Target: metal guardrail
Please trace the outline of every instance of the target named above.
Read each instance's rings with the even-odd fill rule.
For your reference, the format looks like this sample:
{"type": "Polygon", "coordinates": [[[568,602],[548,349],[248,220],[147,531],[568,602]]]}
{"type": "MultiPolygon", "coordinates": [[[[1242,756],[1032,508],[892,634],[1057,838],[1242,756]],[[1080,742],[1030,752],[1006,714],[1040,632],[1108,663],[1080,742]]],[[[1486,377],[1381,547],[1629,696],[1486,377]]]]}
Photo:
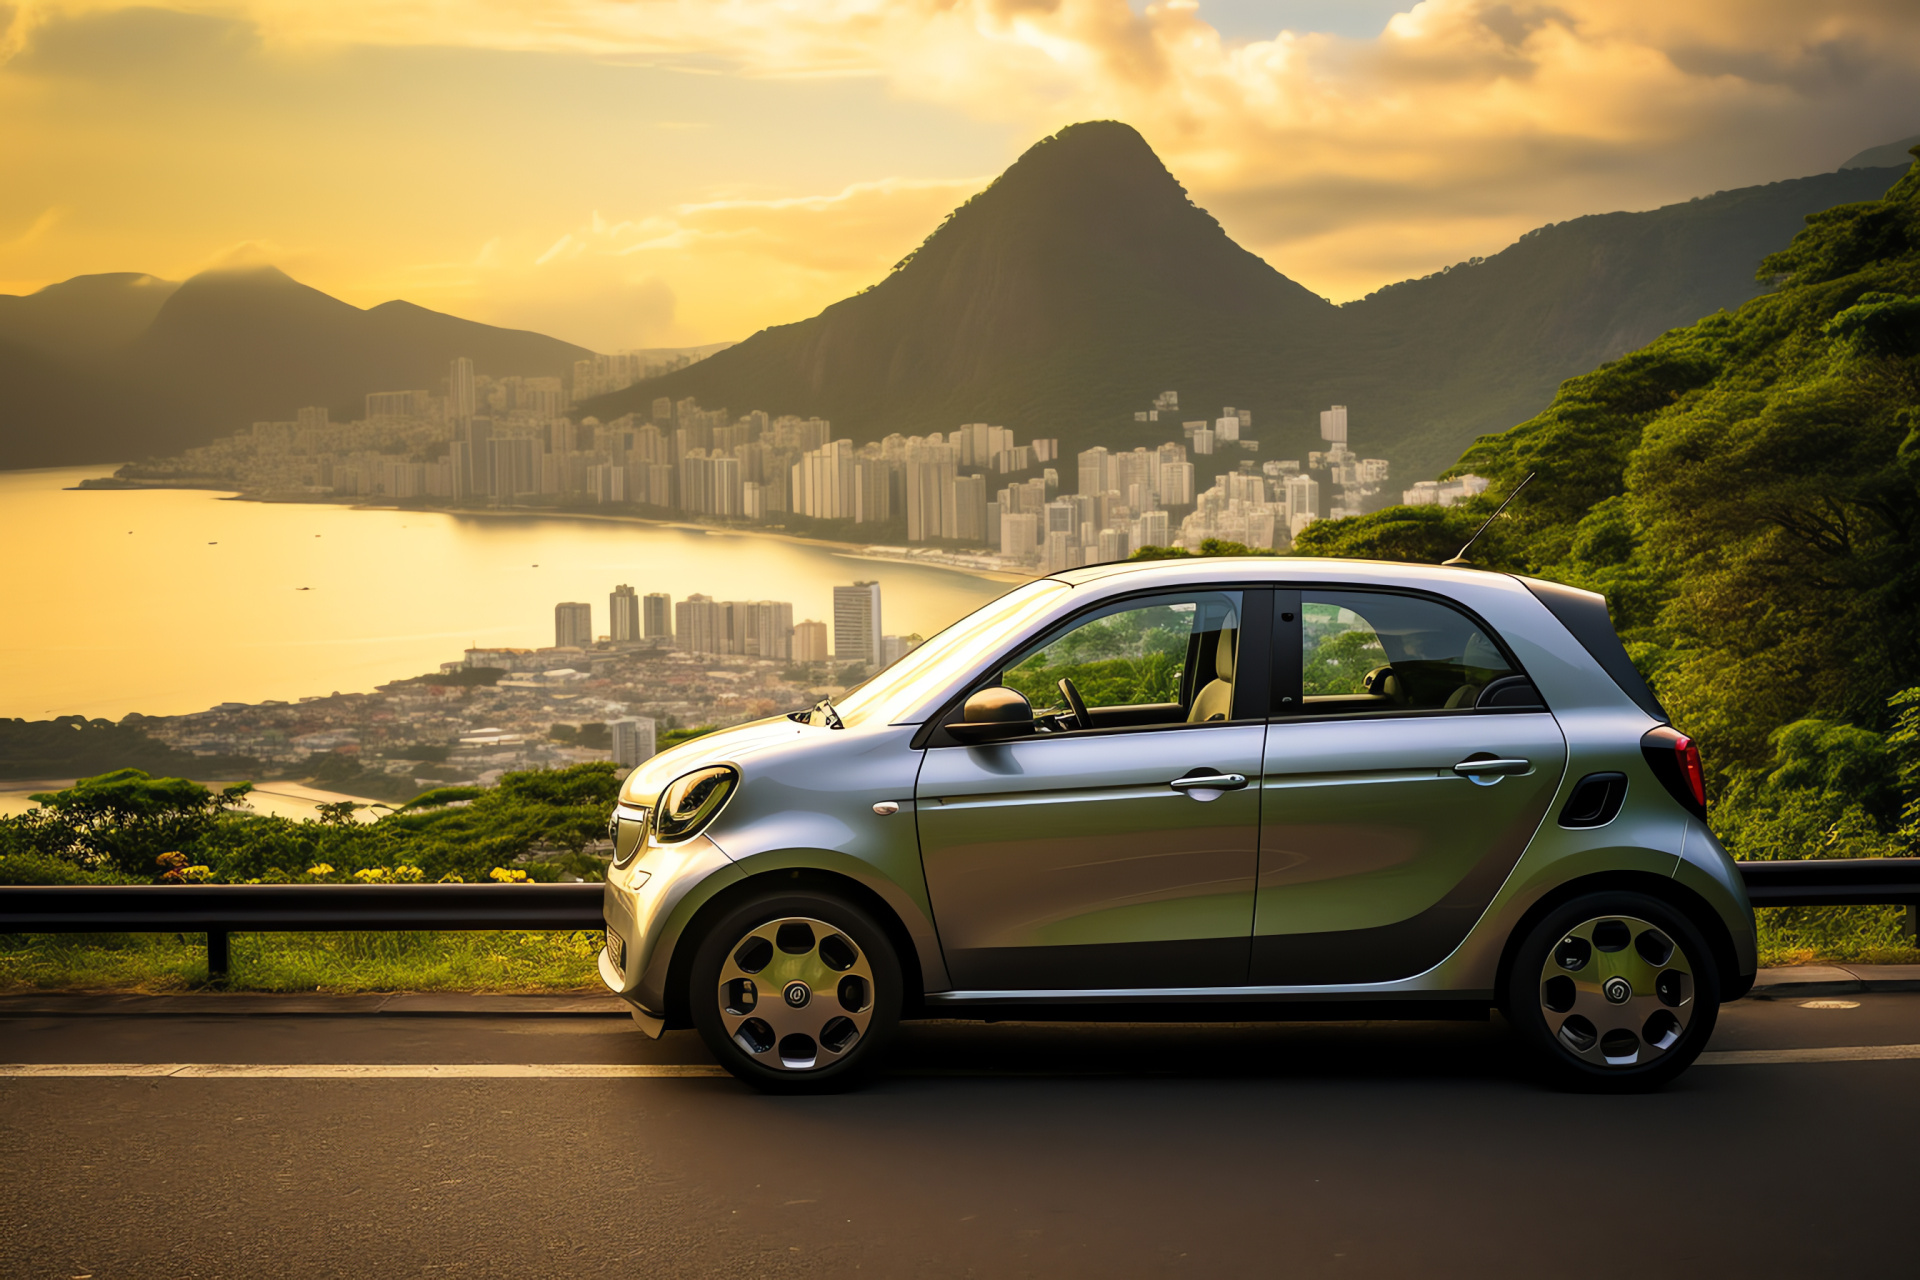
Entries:
{"type": "Polygon", "coordinates": [[[1880,859],[1818,859],[1737,863],[1755,907],[1895,904],[1920,905],[1920,858],[1888,858],[1880,859]]]}
{"type": "Polygon", "coordinates": [[[0,933],[147,932],[207,933],[210,977],[222,978],[230,966],[229,935],[234,932],[594,929],[603,927],[601,884],[532,884],[27,886],[0,888],[0,933]]]}
{"type": "MultiPolygon", "coordinates": [[[[597,929],[603,926],[601,884],[534,884],[62,886],[0,887],[0,933],[109,932],[204,932],[208,937],[209,973],[216,980],[228,973],[231,932],[547,929],[597,929]]],[[[1920,857],[1747,862],[1738,864],[1755,907],[1907,904],[1910,923],[1920,912],[1920,857]]]]}

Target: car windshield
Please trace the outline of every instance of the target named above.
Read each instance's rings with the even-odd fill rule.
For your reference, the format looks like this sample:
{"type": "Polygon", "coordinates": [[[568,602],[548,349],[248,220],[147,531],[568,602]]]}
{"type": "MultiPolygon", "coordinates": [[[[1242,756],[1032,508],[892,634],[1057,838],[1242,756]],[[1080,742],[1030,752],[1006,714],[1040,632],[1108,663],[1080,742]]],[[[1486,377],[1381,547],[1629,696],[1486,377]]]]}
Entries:
{"type": "Polygon", "coordinates": [[[1003,642],[1049,611],[1071,587],[1054,579],[1041,579],[1023,585],[947,627],[878,674],[832,702],[846,726],[870,722],[903,723],[962,674],[961,668],[992,656],[1003,642]]]}

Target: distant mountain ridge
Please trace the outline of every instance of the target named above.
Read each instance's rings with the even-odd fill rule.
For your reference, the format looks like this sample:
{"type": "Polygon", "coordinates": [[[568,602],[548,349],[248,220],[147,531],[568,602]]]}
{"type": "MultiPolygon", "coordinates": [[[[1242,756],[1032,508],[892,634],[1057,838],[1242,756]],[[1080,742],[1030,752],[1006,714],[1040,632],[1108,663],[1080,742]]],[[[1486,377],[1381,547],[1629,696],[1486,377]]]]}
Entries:
{"type": "Polygon", "coordinates": [[[589,350],[539,334],[484,325],[396,300],[363,310],[293,280],[274,267],[205,272],[179,284],[131,274],[80,277],[24,297],[0,297],[0,468],[15,468],[167,455],[261,420],[284,420],[302,405],[319,405],[356,416],[369,391],[441,387],[454,357],[471,356],[479,372],[563,377],[589,350]]]}
{"type": "Polygon", "coordinates": [[[1895,168],[1853,169],[1726,192],[1644,213],[1604,213],[1538,229],[1496,255],[1335,308],[1236,244],[1184,191],[1135,129],[1114,121],[1076,124],[1034,146],[987,189],[959,208],[885,280],[806,321],[766,329],[705,361],[583,405],[603,418],[648,409],[653,398],[693,396],[706,406],[822,415],[858,441],[988,419],[1026,436],[1058,436],[1069,451],[1097,443],[1127,447],[1166,440],[1170,426],[1131,421],[1161,389],[1178,389],[1184,418],[1214,415],[1225,404],[1251,408],[1264,457],[1298,457],[1317,445],[1317,409],[1347,404],[1355,449],[1394,460],[1396,478],[1418,479],[1448,464],[1475,437],[1525,419],[1546,405],[1561,380],[1761,291],[1752,277],[1762,256],[1793,236],[1809,213],[1880,196],[1900,175],[1895,168]]]}
{"type": "MultiPolygon", "coordinates": [[[[952,213],[889,277],[807,320],[769,328],[692,365],[581,406],[604,419],[650,408],[653,398],[694,396],[707,407],[823,415],[859,441],[988,420],[1077,449],[1096,443],[1126,448],[1178,436],[1176,423],[1135,424],[1131,415],[1169,387],[1182,393],[1179,418],[1213,417],[1226,404],[1252,409],[1263,458],[1297,458],[1317,445],[1317,409],[1347,404],[1355,449],[1394,461],[1392,490],[1447,466],[1473,438],[1529,418],[1548,403],[1560,381],[1762,291],[1752,277],[1761,257],[1797,233],[1807,214],[1880,196],[1904,170],[1870,164],[1889,148],[1862,151],[1837,172],[1723,192],[1648,212],[1599,214],[1537,229],[1499,253],[1335,307],[1238,245],[1185,191],[1133,128],[1109,121],[1074,125],[1032,147],[992,185],[952,213]]],[[[362,311],[269,268],[205,273],[181,284],[131,272],[78,277],[24,297],[0,296],[0,469],[164,455],[312,403],[355,415],[368,391],[441,386],[451,358],[468,355],[484,373],[561,376],[589,351],[539,334],[478,324],[396,300],[362,311]]]]}

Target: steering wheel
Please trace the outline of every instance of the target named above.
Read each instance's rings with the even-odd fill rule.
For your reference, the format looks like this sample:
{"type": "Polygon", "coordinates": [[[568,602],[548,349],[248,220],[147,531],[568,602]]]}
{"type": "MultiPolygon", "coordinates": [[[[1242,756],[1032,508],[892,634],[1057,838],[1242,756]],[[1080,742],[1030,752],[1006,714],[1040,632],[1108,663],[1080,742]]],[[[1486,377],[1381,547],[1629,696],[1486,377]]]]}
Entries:
{"type": "Polygon", "coordinates": [[[1090,729],[1092,725],[1088,709],[1082,697],[1071,679],[1063,677],[1057,684],[1073,715],[1076,729],[1090,729]]]}

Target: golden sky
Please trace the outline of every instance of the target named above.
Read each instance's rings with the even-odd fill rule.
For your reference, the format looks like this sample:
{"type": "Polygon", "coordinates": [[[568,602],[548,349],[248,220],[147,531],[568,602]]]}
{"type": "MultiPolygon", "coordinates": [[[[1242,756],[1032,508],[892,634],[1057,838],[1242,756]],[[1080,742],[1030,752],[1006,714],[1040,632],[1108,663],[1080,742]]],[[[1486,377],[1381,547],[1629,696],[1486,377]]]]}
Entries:
{"type": "Polygon", "coordinates": [[[214,264],[263,261],[362,307],[395,297],[604,349],[720,341],[807,316],[880,278],[950,210],[1041,137],[1079,119],[1131,122],[1232,236],[1296,280],[1338,301],[1503,246],[1534,225],[1831,169],[1858,150],[1920,132],[1920,7],[1911,0],[1426,0],[1401,12],[1391,0],[600,0],[253,0],[130,8],[81,0],[0,7],[0,289],[22,293],[79,273],[135,269],[177,279],[214,264]]]}

